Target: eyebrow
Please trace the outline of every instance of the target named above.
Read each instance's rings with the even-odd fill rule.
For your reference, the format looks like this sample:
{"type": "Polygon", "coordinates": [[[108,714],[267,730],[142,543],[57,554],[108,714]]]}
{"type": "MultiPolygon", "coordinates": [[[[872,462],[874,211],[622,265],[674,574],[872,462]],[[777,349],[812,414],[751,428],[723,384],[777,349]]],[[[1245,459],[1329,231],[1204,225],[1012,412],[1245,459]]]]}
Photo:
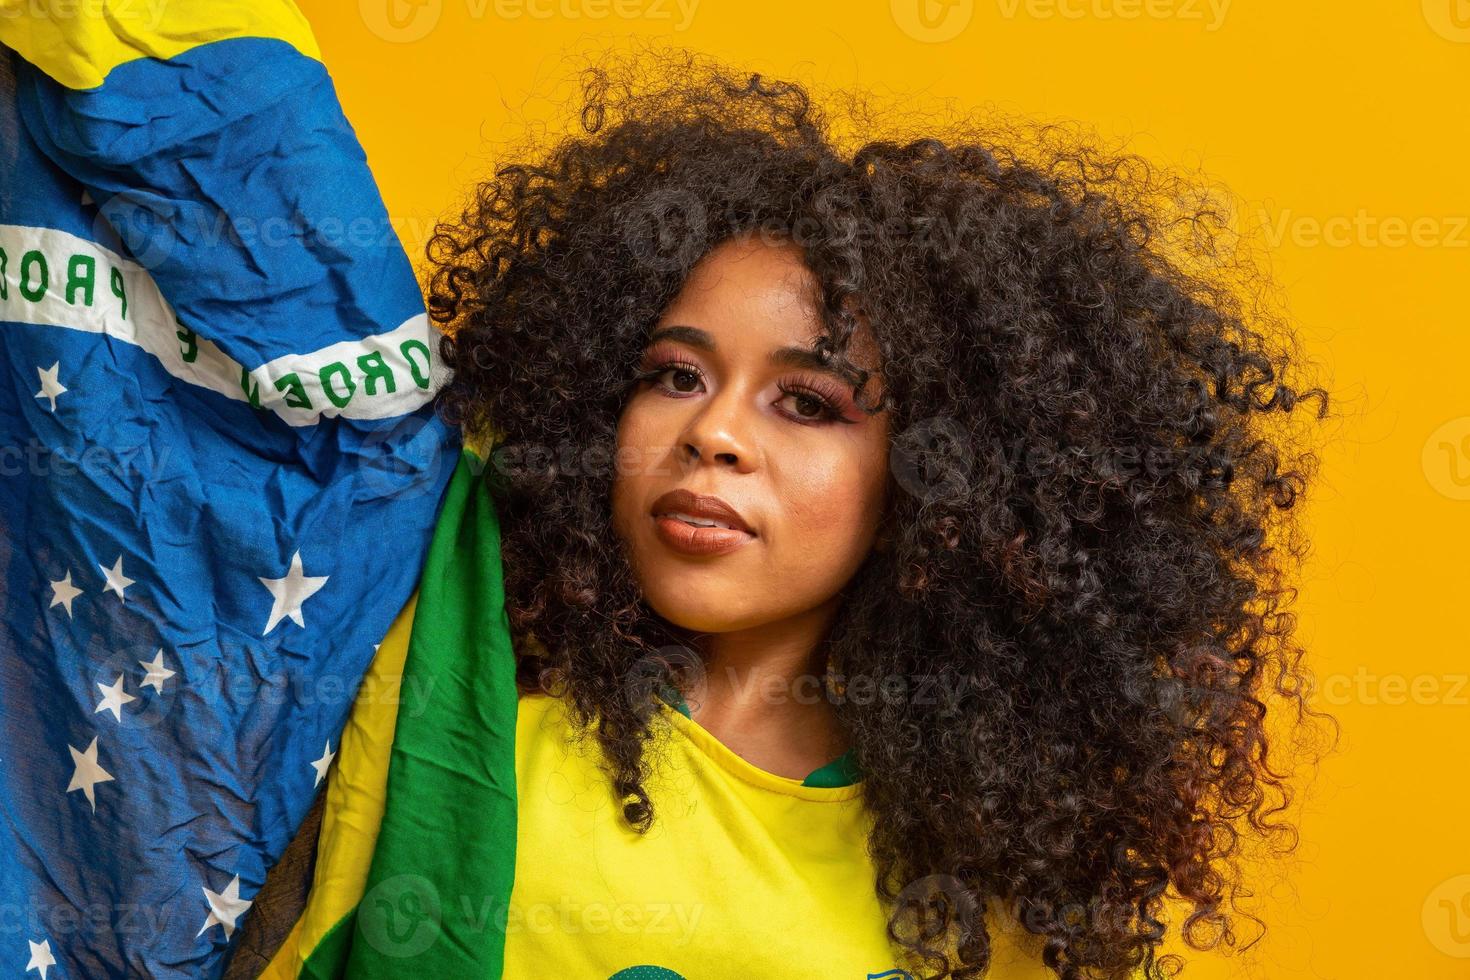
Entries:
{"type": "MultiPolygon", "coordinates": [[[[805,348],[788,346],[773,350],[768,357],[768,363],[776,367],[801,368],[825,373],[844,380],[842,373],[829,364],[823,362],[816,352],[805,348]]],[[[647,346],[666,340],[679,342],[708,353],[714,353],[717,347],[713,338],[706,330],[686,325],[672,325],[655,330],[648,339],[647,346]]]]}

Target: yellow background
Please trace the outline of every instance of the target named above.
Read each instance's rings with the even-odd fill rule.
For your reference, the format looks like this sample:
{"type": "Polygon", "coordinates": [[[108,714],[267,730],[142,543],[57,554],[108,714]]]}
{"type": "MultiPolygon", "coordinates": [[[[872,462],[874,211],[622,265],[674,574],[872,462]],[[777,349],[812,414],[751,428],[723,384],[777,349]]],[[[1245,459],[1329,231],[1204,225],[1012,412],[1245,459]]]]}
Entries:
{"type": "Polygon", "coordinates": [[[782,0],[553,0],[317,0],[302,4],[409,254],[417,261],[431,226],[494,161],[496,142],[519,138],[524,123],[555,115],[545,97],[574,72],[564,57],[586,44],[660,37],[753,68],[831,86],[852,85],[1046,118],[1084,121],[1161,164],[1203,172],[1239,195],[1243,219],[1261,229],[1312,358],[1324,363],[1341,412],[1308,515],[1314,546],[1296,609],[1319,677],[1319,699],[1344,725],[1339,750],[1322,763],[1301,816],[1303,840],[1295,859],[1261,878],[1257,909],[1270,925],[1265,937],[1245,954],[1191,954],[1187,978],[1470,978],[1469,664],[1465,626],[1470,500],[1470,402],[1464,381],[1470,350],[1465,311],[1470,278],[1470,125],[1470,0],[1309,0],[927,0],[861,0],[824,4],[782,0]]]}

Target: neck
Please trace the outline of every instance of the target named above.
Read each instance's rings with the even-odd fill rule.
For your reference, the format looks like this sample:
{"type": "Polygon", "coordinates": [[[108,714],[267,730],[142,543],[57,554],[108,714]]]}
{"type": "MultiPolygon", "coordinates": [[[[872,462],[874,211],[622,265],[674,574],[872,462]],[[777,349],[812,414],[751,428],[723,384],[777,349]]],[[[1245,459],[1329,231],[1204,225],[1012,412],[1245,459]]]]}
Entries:
{"type": "Polygon", "coordinates": [[[691,717],[736,752],[763,769],[799,778],[841,754],[845,745],[832,705],[826,696],[823,681],[826,664],[825,640],[836,617],[837,597],[829,603],[792,618],[744,630],[695,637],[704,663],[704,683],[689,695],[691,717]]]}

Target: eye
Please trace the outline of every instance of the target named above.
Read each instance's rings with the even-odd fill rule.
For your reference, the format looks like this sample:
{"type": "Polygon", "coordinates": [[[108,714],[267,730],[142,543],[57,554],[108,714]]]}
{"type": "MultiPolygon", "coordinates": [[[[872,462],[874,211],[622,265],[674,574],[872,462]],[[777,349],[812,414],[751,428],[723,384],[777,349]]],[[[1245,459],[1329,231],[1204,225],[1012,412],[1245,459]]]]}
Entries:
{"type": "Polygon", "coordinates": [[[781,386],[783,398],[790,398],[797,407],[793,414],[798,420],[809,424],[821,422],[842,420],[842,415],[822,394],[805,388],[781,386]]]}
{"type": "MultiPolygon", "coordinates": [[[[846,417],[834,400],[837,396],[804,384],[786,383],[778,386],[783,396],[778,402],[790,400],[795,404],[781,413],[793,421],[805,425],[821,425],[837,422],[850,424],[853,420],[846,417]]],[[[702,373],[698,366],[682,360],[665,360],[638,374],[635,381],[651,383],[667,397],[678,397],[695,393],[702,380],[702,373]]]]}
{"type": "Polygon", "coordinates": [[[689,382],[695,385],[699,384],[700,374],[698,367],[687,362],[677,361],[667,361],[639,374],[637,380],[655,383],[658,387],[685,394],[691,393],[695,389],[680,387],[683,383],[689,382]],[[674,380],[672,384],[665,383],[662,379],[671,375],[674,380]]]}

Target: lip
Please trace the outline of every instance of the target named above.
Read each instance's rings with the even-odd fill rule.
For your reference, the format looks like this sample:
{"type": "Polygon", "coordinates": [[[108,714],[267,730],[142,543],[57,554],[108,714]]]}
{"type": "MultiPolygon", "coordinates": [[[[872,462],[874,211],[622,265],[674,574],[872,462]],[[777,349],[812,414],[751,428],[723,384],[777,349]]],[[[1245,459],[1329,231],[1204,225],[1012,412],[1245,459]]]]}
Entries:
{"type": "Polygon", "coordinates": [[[685,488],[662,494],[650,509],[657,535],[666,545],[679,552],[691,555],[704,556],[729,553],[755,539],[757,534],[733,507],[718,497],[697,494],[685,488]],[[675,517],[667,516],[670,512],[678,512],[731,525],[729,529],[716,527],[697,527],[675,517]]]}

